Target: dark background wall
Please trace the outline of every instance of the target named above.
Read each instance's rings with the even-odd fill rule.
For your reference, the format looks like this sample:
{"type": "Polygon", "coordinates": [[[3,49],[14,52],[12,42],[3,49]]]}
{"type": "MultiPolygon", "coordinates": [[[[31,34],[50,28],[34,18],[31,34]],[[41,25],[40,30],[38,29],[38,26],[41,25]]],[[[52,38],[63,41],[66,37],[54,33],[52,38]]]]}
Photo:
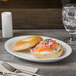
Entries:
{"type": "Polygon", "coordinates": [[[76,3],[76,0],[70,0],[71,3],[76,3]]]}
{"type": "MultiPolygon", "coordinates": [[[[0,13],[4,12],[5,11],[9,11],[13,13],[13,21],[14,29],[41,29],[39,28],[44,29],[59,28],[64,28],[62,21],[62,6],[65,4],[70,3],[70,0],[0,0],[0,13]]],[[[0,30],[1,28],[1,18],[0,20],[0,30]]],[[[76,0],[72,1],[72,4],[74,1],[76,0]]]]}
{"type": "Polygon", "coordinates": [[[61,0],[7,0],[9,1],[4,1],[6,2],[2,1],[0,3],[0,8],[61,8],[62,6],[61,0]]]}

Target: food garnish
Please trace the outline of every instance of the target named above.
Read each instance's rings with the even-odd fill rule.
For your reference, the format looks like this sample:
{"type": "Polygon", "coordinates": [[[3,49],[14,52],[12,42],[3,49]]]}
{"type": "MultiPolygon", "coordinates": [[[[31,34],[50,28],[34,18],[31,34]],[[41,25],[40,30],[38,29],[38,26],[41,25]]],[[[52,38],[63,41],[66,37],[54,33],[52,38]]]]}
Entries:
{"type": "Polygon", "coordinates": [[[56,51],[58,47],[59,43],[56,42],[56,40],[48,39],[46,39],[42,41],[37,45],[36,46],[33,50],[32,48],[32,51],[36,52],[40,52],[38,53],[43,52],[46,51],[44,50],[51,52],[53,52],[55,50],[56,51]]]}

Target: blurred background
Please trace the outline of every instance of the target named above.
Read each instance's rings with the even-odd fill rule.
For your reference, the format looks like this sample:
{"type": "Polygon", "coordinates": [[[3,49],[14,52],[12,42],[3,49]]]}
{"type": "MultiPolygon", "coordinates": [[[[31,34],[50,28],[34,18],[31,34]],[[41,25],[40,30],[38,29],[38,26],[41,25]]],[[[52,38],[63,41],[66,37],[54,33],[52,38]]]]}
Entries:
{"type": "MultiPolygon", "coordinates": [[[[62,9],[63,5],[70,3],[76,3],[76,1],[74,0],[0,0],[0,13],[4,12],[5,11],[9,11],[13,13],[13,21],[14,29],[47,29],[58,28],[56,29],[60,28],[64,28],[64,27],[62,23],[62,9]]],[[[1,28],[1,24],[0,25],[0,30],[1,28]]],[[[1,23],[1,19],[0,22],[1,23]]]]}

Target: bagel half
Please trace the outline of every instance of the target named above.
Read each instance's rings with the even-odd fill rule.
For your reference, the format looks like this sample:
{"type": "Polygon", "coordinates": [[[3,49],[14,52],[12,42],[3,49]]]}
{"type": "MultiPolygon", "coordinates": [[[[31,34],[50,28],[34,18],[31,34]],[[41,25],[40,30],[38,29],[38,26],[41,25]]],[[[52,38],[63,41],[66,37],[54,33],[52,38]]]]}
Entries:
{"type": "Polygon", "coordinates": [[[14,51],[19,51],[28,49],[33,47],[41,41],[43,40],[41,37],[37,36],[29,36],[31,37],[24,38],[15,43],[12,48],[14,51]]]}
{"type": "Polygon", "coordinates": [[[57,58],[61,56],[63,51],[63,46],[61,44],[61,49],[58,51],[54,52],[50,53],[52,52],[45,54],[43,54],[37,53],[33,51],[31,50],[33,49],[30,50],[33,55],[38,58],[43,59],[53,58],[57,58]]]}

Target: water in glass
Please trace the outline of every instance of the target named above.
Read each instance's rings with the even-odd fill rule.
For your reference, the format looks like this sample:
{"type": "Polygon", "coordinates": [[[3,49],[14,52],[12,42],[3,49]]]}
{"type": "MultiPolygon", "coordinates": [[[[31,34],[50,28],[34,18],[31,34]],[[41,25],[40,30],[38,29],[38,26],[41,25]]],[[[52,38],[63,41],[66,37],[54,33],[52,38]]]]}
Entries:
{"type": "Polygon", "coordinates": [[[63,9],[62,13],[63,19],[63,23],[66,30],[67,31],[71,34],[76,34],[76,7],[75,7],[71,5],[72,6],[65,6],[63,9]]]}

